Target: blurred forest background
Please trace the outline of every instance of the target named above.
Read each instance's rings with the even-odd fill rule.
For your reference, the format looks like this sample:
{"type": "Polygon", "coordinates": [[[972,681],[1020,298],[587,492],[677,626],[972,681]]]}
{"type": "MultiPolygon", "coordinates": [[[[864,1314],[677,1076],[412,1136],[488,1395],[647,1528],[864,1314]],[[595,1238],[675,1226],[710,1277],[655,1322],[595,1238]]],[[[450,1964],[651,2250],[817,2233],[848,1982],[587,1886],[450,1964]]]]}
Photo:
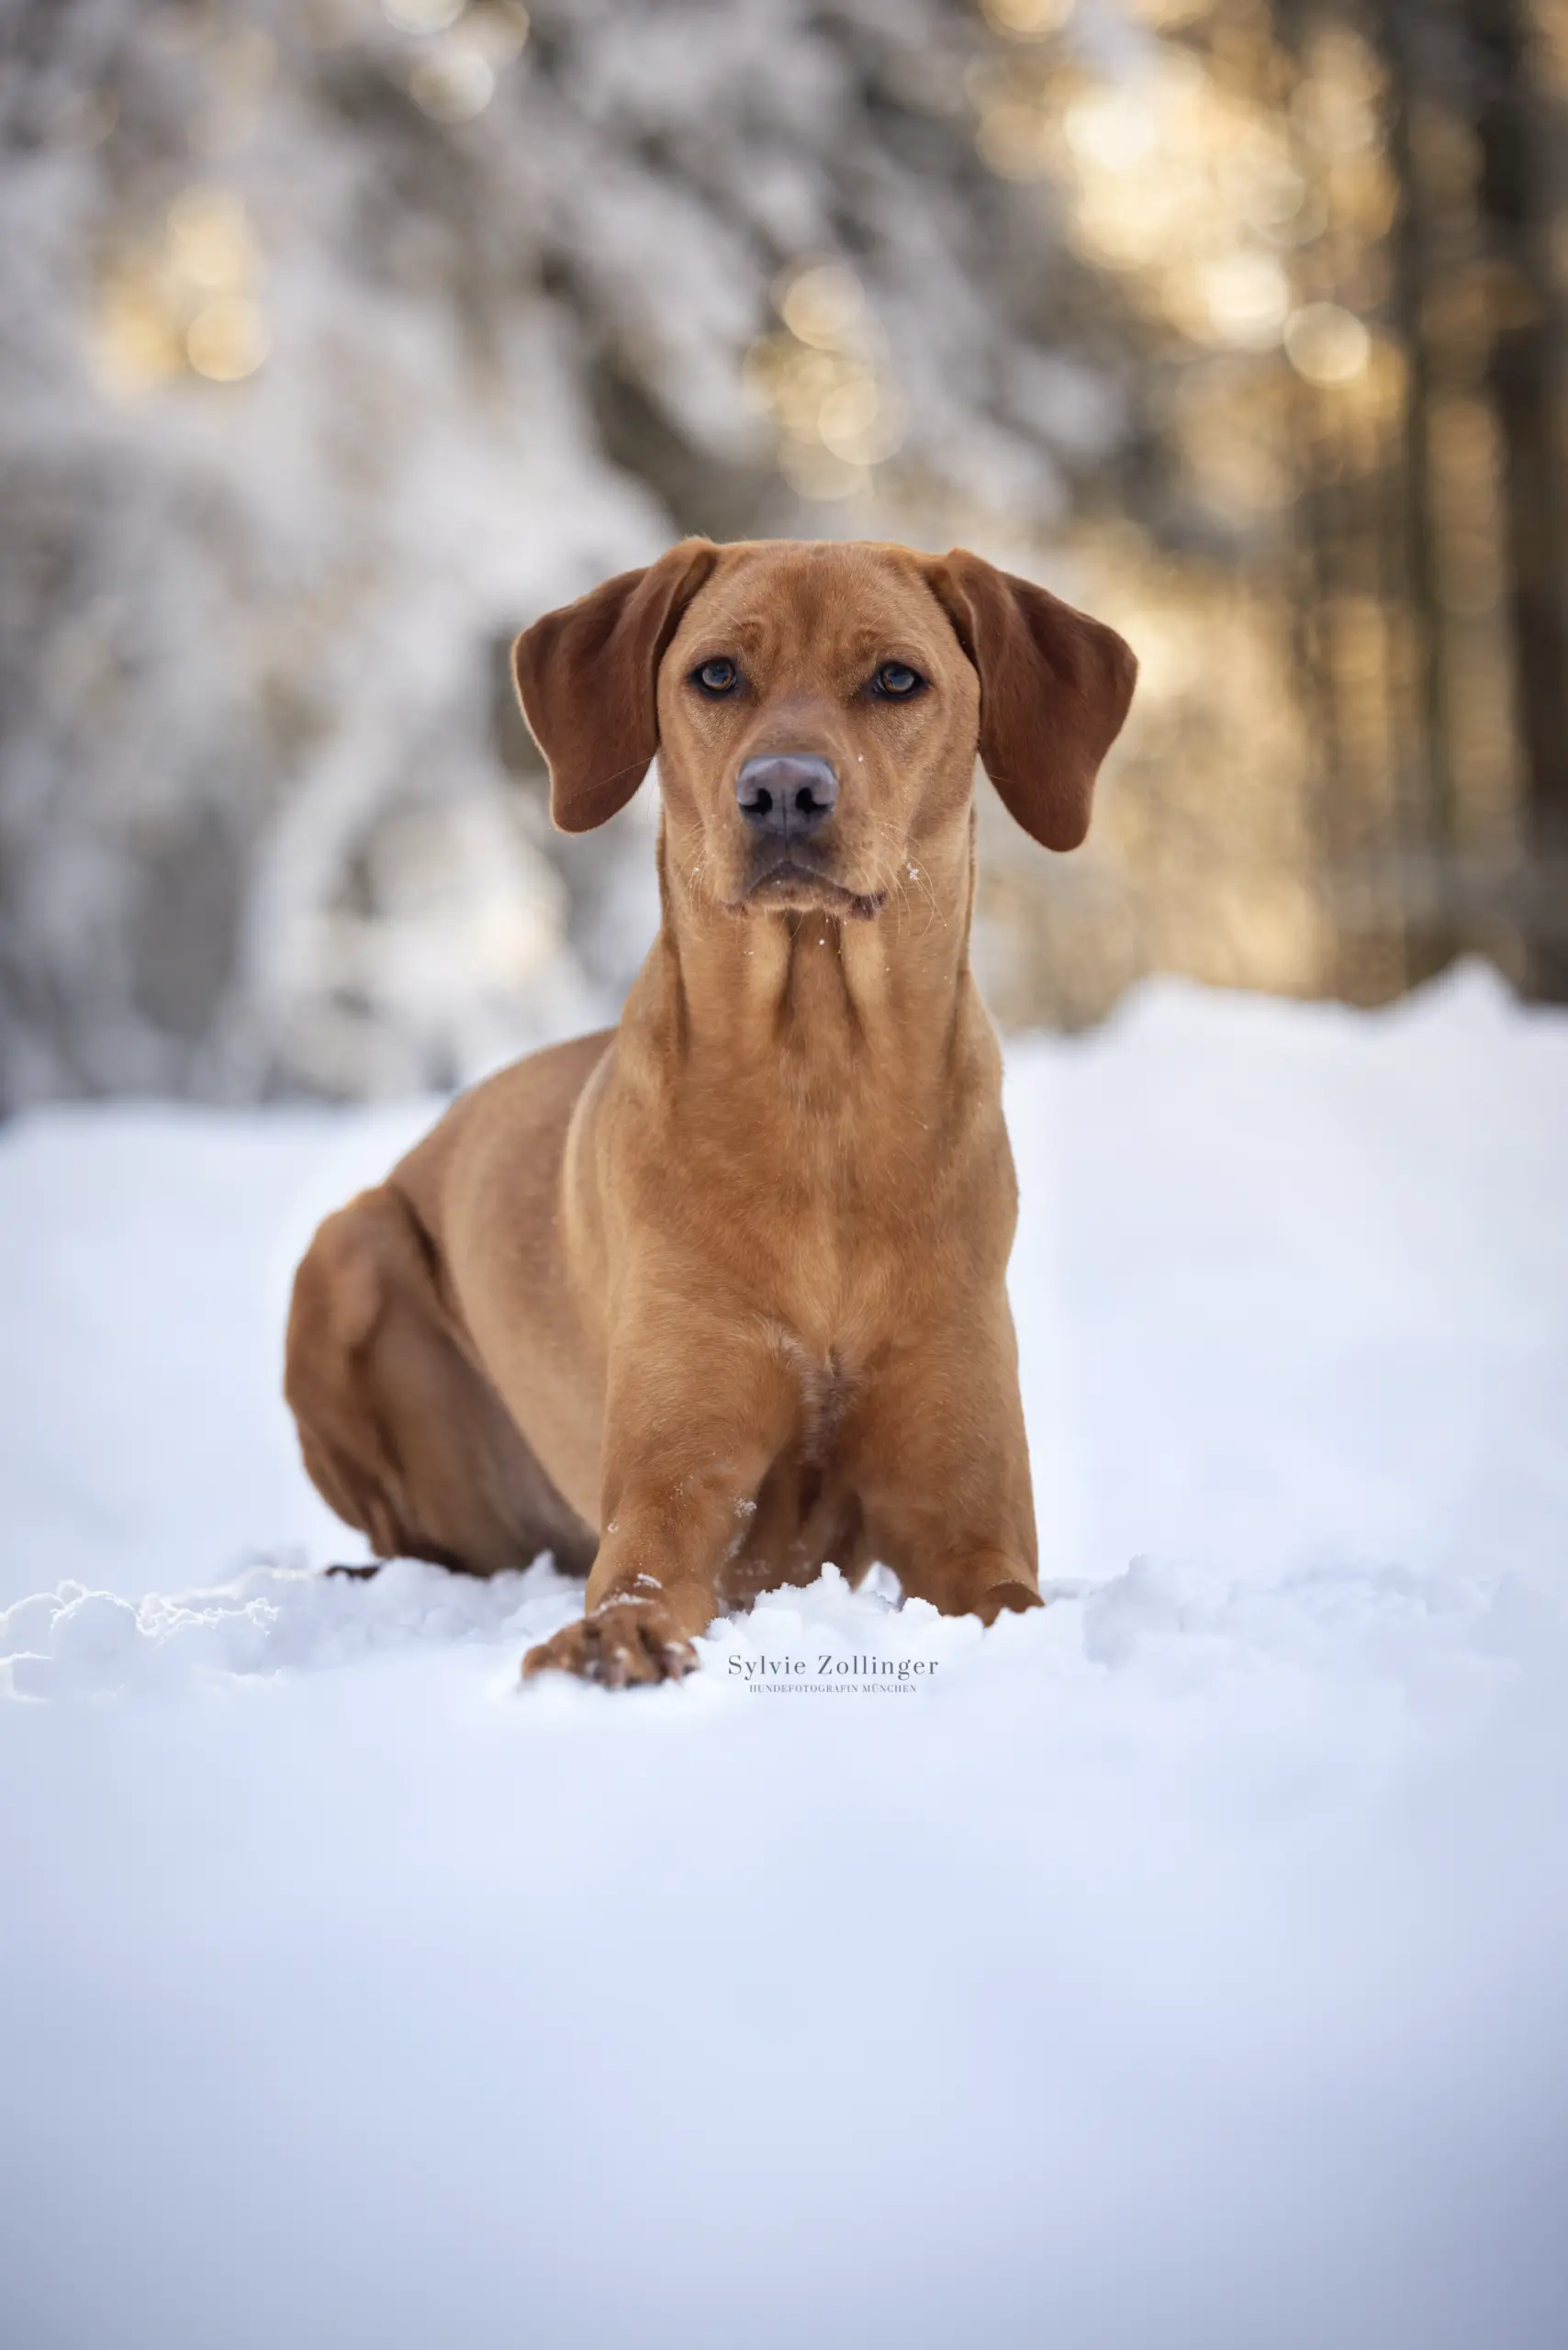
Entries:
{"type": "Polygon", "coordinates": [[[1004,1022],[1089,1024],[1147,970],[1373,1004],[1475,950],[1540,998],[1568,999],[1568,469],[1565,428],[1567,0],[0,0],[0,1108],[62,1094],[156,1090],[226,1099],[375,1093],[461,1081],[510,1051],[611,1013],[654,928],[651,789],[600,835],[555,838],[505,665],[518,626],[682,533],[881,536],[978,548],[1112,620],[1142,655],[1142,692],[1084,852],[1053,861],[983,800],[980,973],[1004,1022]]]}

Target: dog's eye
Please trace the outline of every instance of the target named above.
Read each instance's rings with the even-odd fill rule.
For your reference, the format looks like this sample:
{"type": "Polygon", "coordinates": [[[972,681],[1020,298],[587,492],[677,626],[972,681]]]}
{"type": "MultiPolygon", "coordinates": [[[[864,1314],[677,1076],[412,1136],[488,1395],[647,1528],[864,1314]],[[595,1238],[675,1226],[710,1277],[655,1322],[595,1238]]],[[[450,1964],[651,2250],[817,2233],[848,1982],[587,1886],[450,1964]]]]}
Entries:
{"type": "Polygon", "coordinates": [[[712,697],[723,697],[733,692],[739,682],[739,672],[734,663],[728,658],[719,657],[704,662],[693,674],[693,680],[703,692],[712,697]]]}
{"type": "Polygon", "coordinates": [[[894,662],[883,665],[877,674],[874,683],[875,691],[881,697],[896,699],[909,699],[924,685],[925,680],[908,665],[894,662]]]}

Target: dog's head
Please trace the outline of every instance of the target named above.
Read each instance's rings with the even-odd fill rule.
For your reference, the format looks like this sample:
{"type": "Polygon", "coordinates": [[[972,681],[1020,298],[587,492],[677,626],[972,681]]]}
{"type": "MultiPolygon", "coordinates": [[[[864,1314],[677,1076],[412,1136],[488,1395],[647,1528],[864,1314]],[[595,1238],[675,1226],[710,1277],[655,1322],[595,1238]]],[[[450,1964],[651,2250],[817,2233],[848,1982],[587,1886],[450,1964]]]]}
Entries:
{"type": "Polygon", "coordinates": [[[722,546],[689,539],[644,570],[622,575],[523,632],[513,651],[523,712],[550,766],[554,821],[571,833],[599,825],[633,796],[656,750],[674,862],[704,899],[730,912],[809,909],[868,917],[964,835],[977,751],[1006,807],[1031,835],[1053,850],[1075,847],[1087,833],[1094,777],[1129,708],[1137,663],[1120,636],[1038,588],[960,550],[940,559],[879,543],[762,542],[722,546]]]}

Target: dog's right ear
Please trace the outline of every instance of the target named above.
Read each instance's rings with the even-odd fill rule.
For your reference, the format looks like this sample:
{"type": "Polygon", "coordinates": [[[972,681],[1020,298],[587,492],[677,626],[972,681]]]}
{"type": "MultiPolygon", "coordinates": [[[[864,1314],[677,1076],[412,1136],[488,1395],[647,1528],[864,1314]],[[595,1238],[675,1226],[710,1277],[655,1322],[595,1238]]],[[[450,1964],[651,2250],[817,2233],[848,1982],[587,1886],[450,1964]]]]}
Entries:
{"type": "Polygon", "coordinates": [[[633,795],[658,747],[656,685],[659,665],[689,601],[710,575],[718,549],[707,540],[689,539],[675,545],[648,568],[618,575],[576,602],[543,616],[518,637],[513,648],[513,672],[524,716],[550,769],[552,819],[560,830],[580,834],[604,822],[633,795]]]}

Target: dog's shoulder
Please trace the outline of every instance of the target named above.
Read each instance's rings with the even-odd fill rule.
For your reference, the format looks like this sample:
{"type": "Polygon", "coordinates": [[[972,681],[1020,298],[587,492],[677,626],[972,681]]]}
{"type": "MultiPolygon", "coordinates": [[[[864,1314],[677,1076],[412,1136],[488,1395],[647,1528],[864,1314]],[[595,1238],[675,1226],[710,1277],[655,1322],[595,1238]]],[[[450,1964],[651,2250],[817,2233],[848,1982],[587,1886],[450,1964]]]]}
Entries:
{"type": "Polygon", "coordinates": [[[521,1165],[557,1150],[577,1101],[615,1039],[615,1030],[601,1030],[538,1050],[503,1068],[461,1092],[431,1130],[393,1172],[398,1187],[421,1204],[444,1187],[443,1177],[454,1158],[489,1163],[513,1158],[521,1165]]]}

